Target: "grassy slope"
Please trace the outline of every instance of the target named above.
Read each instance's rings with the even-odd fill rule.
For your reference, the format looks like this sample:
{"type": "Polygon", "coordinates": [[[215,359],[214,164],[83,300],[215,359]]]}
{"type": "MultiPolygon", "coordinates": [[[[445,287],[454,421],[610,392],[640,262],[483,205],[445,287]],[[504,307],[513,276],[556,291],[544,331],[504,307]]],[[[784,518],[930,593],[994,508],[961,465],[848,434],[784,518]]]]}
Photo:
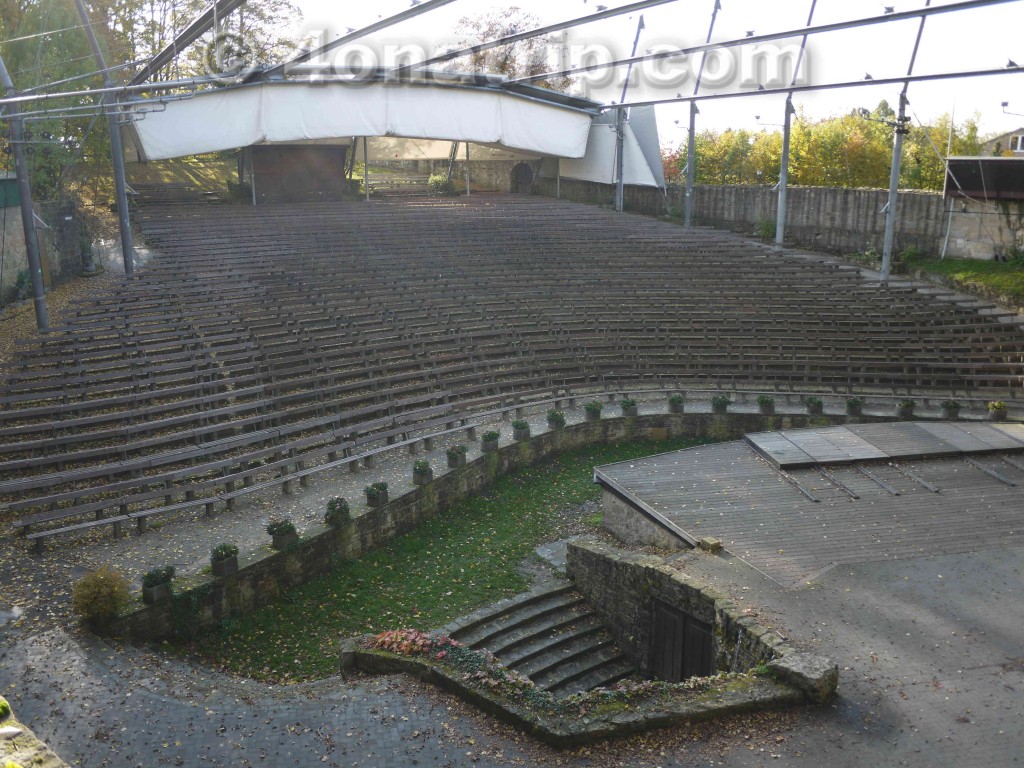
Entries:
{"type": "Polygon", "coordinates": [[[591,478],[593,466],[690,446],[694,442],[679,440],[659,443],[644,442],[592,447],[575,451],[497,481],[486,494],[466,499],[414,532],[358,560],[342,564],[330,575],[296,590],[265,609],[228,624],[218,632],[201,639],[195,649],[205,661],[248,676],[277,681],[295,681],[325,677],[336,672],[338,637],[405,627],[432,628],[528,587],[516,565],[531,555],[536,545],[564,537],[562,510],[600,496],[591,478]]]}
{"type": "Polygon", "coordinates": [[[227,182],[229,178],[235,179],[237,175],[236,160],[228,154],[215,153],[201,156],[161,161],[129,164],[126,172],[130,183],[134,182],[150,184],[187,184],[203,190],[228,195],[227,182]]]}
{"type": "Polygon", "coordinates": [[[967,291],[984,291],[986,296],[991,299],[997,296],[1005,296],[1014,302],[1016,306],[1024,306],[1024,263],[1019,261],[1005,262],[969,259],[947,259],[941,260],[915,260],[907,263],[911,270],[918,269],[950,279],[967,291]]]}

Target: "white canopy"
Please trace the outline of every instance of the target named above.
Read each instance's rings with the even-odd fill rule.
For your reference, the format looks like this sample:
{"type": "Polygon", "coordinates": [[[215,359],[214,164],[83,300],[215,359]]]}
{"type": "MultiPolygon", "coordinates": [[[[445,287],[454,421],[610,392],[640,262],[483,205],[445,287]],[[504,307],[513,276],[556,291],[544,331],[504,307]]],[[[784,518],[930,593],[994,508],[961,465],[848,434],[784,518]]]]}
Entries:
{"type": "Polygon", "coordinates": [[[592,116],[588,111],[491,88],[480,88],[430,83],[356,83],[343,81],[309,82],[284,81],[202,91],[187,99],[168,102],[164,111],[149,112],[133,125],[145,159],[160,160],[269,143],[276,143],[358,136],[393,136],[484,143],[556,157],[581,158],[586,151],[592,116]]]}
{"type": "MultiPolygon", "coordinates": [[[[661,166],[659,141],[653,108],[632,110],[625,127],[623,175],[625,185],[664,187],[663,170],[661,166]]],[[[616,143],[614,111],[609,111],[594,119],[589,136],[586,153],[581,159],[560,159],[559,168],[562,177],[609,184],[616,184],[616,143]]]]}

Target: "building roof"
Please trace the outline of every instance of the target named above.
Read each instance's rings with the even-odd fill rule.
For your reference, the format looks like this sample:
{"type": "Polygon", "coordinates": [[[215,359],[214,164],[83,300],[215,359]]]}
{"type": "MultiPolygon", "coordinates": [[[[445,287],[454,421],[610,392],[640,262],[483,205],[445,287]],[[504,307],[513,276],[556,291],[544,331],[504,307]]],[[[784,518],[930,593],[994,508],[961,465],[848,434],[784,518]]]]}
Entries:
{"type": "Polygon", "coordinates": [[[1022,545],[1024,537],[1024,433],[1024,425],[1006,424],[900,422],[754,434],[740,441],[704,446],[596,468],[594,479],[638,510],[655,514],[690,541],[708,536],[720,539],[727,551],[783,585],[796,588],[839,565],[1022,545]]]}

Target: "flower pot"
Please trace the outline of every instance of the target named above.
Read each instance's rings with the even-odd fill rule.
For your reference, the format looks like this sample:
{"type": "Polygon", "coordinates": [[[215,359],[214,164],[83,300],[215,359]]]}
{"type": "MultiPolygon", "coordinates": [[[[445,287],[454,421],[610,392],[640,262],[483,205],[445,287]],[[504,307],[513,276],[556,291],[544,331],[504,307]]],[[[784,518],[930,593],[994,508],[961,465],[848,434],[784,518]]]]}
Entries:
{"type": "Polygon", "coordinates": [[[685,412],[685,403],[668,403],[668,409],[669,413],[680,414],[685,412]]]}
{"type": "Polygon", "coordinates": [[[623,417],[638,417],[638,406],[630,406],[628,407],[622,407],[623,417]]]}
{"type": "Polygon", "coordinates": [[[715,402],[712,406],[712,413],[718,415],[723,415],[727,413],[728,409],[728,404],[726,403],[719,404],[715,402]]]}
{"type": "Polygon", "coordinates": [[[914,411],[914,406],[897,406],[896,410],[896,414],[898,418],[903,419],[909,419],[913,417],[914,411]]]}
{"type": "Polygon", "coordinates": [[[514,440],[519,441],[525,441],[530,439],[531,434],[529,426],[523,428],[513,428],[513,436],[514,440]]]}
{"type": "Polygon", "coordinates": [[[1002,421],[1006,420],[1007,416],[1007,409],[998,409],[994,410],[989,410],[989,419],[993,421],[1002,421]]]}
{"type": "Polygon", "coordinates": [[[498,452],[499,442],[496,438],[495,440],[483,440],[481,443],[481,448],[484,453],[498,452]]]}
{"type": "Polygon", "coordinates": [[[272,539],[272,548],[279,551],[282,551],[294,545],[298,540],[298,536],[297,532],[289,532],[287,533],[273,534],[272,539]]]}
{"type": "Polygon", "coordinates": [[[548,429],[553,431],[561,429],[565,426],[562,422],[548,420],[547,423],[548,429]]]}
{"type": "Polygon", "coordinates": [[[811,415],[815,415],[819,416],[823,414],[823,403],[809,403],[806,405],[807,413],[811,415]]]}
{"type": "Polygon", "coordinates": [[[388,490],[378,491],[377,495],[371,496],[367,496],[367,503],[372,508],[382,507],[388,503],[388,490]]]}
{"type": "Polygon", "coordinates": [[[861,416],[862,414],[863,406],[860,404],[855,405],[847,404],[846,409],[846,414],[850,416],[861,416]]]}
{"type": "Polygon", "coordinates": [[[170,602],[172,594],[170,584],[166,583],[148,587],[143,586],[143,601],[149,605],[162,605],[170,602]]]}
{"type": "Polygon", "coordinates": [[[413,481],[415,485],[425,485],[429,483],[433,480],[433,469],[428,469],[425,471],[414,471],[413,476],[413,481]]]}
{"type": "Polygon", "coordinates": [[[941,413],[942,411],[942,418],[948,420],[955,420],[959,418],[960,407],[956,407],[942,406],[941,413]]]}
{"type": "Polygon", "coordinates": [[[462,467],[466,465],[467,458],[465,453],[459,453],[454,455],[450,454],[447,457],[447,466],[451,469],[462,467]]]}
{"type": "Polygon", "coordinates": [[[237,555],[224,559],[211,561],[212,571],[214,576],[220,578],[232,575],[238,571],[238,560],[237,555]]]}
{"type": "Polygon", "coordinates": [[[601,412],[599,411],[595,412],[587,410],[585,413],[585,420],[589,422],[596,422],[601,420],[601,412]]]}
{"type": "Polygon", "coordinates": [[[759,404],[758,407],[759,413],[762,415],[775,415],[775,403],[770,403],[768,404],[759,404]]]}

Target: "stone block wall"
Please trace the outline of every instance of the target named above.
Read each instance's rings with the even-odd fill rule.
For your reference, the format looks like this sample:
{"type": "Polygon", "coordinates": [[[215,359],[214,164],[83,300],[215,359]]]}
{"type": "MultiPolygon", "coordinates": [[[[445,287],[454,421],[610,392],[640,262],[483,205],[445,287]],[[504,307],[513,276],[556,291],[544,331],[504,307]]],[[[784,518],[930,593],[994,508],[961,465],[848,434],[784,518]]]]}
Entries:
{"type": "MultiPolygon", "coordinates": [[[[934,256],[942,254],[948,226],[950,235],[946,253],[947,257],[989,259],[1009,252],[1014,247],[1024,247],[1024,204],[1005,205],[964,200],[946,200],[939,192],[905,191],[900,194],[896,228],[895,253],[914,247],[934,256]]],[[[841,254],[873,250],[882,253],[888,190],[804,187],[791,187],[788,192],[787,244],[818,251],[841,254]]],[[[777,192],[766,186],[696,186],[694,192],[694,223],[730,230],[749,236],[758,234],[758,224],[767,221],[774,228],[777,209],[777,192]]],[[[657,188],[626,186],[624,200],[626,211],[655,216],[670,214],[682,216],[686,188],[672,184],[665,193],[657,188]]],[[[560,183],[560,197],[578,202],[611,206],[616,192],[613,185],[563,179],[560,183]]],[[[539,179],[535,186],[538,193],[553,197],[556,193],[556,179],[539,179]]]]}
{"type": "Polygon", "coordinates": [[[569,544],[567,559],[568,575],[639,669],[650,673],[655,601],[665,603],[713,627],[713,650],[716,672],[742,672],[794,651],[782,639],[743,614],[734,602],[710,586],[704,585],[668,564],[663,558],[622,549],[594,540],[580,540],[569,544]]]}

